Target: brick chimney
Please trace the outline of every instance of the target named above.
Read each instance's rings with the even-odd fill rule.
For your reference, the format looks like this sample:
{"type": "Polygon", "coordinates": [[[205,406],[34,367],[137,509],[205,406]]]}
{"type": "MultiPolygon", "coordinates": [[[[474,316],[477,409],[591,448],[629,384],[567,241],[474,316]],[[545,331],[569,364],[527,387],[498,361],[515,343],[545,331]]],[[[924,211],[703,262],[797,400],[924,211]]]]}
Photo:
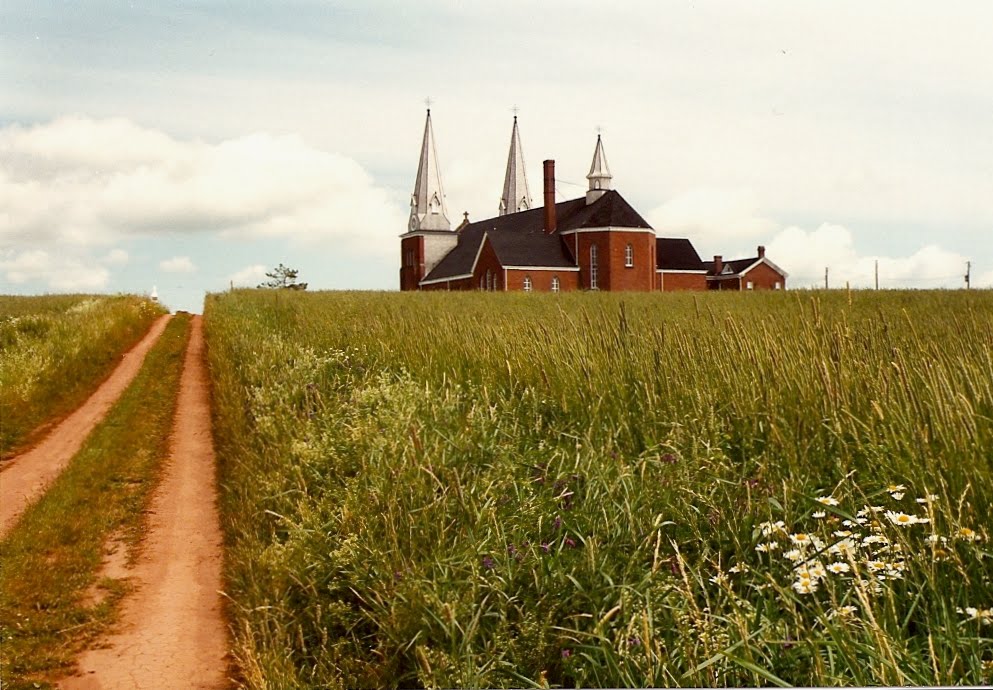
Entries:
{"type": "Polygon", "coordinates": [[[760,244],[757,248],[758,256],[760,259],[765,257],[765,247],[761,245],[760,244]]]}
{"type": "Polygon", "coordinates": [[[714,274],[718,275],[722,272],[723,268],[723,260],[721,255],[714,255],[714,274]]]}
{"type": "Polygon", "coordinates": [[[555,231],[557,227],[557,223],[555,203],[555,183],[554,160],[543,160],[544,180],[544,228],[546,233],[551,233],[555,231]]]}

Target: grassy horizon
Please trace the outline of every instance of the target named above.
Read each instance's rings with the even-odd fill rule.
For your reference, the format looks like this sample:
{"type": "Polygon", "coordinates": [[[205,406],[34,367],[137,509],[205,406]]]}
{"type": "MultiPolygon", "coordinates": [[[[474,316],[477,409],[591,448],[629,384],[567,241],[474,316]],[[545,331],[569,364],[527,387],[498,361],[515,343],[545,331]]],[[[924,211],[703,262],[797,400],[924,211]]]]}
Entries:
{"type": "Polygon", "coordinates": [[[39,296],[0,296],[0,461],[31,444],[49,423],[57,420],[78,407],[113,370],[123,353],[140,340],[156,317],[166,312],[163,308],[145,298],[133,296],[61,295],[39,296]]]}
{"type": "Polygon", "coordinates": [[[993,595],[989,545],[993,486],[993,292],[891,292],[635,295],[399,294],[236,291],[208,297],[205,309],[227,554],[226,574],[235,620],[235,650],[247,687],[837,685],[981,683],[993,678],[993,595]]]}

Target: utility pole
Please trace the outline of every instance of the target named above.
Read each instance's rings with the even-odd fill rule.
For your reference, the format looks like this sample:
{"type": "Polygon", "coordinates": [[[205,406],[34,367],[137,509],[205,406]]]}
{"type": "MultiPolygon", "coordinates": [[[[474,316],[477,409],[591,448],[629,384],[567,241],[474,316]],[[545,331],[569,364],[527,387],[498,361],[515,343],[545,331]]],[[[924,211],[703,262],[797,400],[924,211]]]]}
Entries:
{"type": "Polygon", "coordinates": [[[879,288],[879,270],[878,259],[876,259],[875,262],[875,289],[878,290],[879,288]]]}
{"type": "Polygon", "coordinates": [[[829,268],[825,266],[824,281],[824,288],[825,290],[829,289],[829,268]]]}
{"type": "Polygon", "coordinates": [[[971,276],[971,261],[967,261],[966,273],[964,277],[965,281],[965,288],[970,290],[971,282],[970,280],[971,276]]]}

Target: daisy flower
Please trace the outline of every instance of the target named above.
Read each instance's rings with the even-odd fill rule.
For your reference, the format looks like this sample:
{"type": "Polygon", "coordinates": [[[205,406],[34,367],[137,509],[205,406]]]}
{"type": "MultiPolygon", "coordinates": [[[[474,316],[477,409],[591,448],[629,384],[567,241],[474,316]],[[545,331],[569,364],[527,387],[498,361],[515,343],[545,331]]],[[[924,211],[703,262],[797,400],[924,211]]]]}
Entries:
{"type": "Polygon", "coordinates": [[[839,562],[835,562],[828,565],[827,568],[828,571],[834,574],[844,574],[850,572],[850,567],[847,563],[839,562]]]}
{"type": "Polygon", "coordinates": [[[816,519],[821,519],[827,516],[825,511],[816,511],[812,513],[812,517],[816,519]]]}
{"type": "Polygon", "coordinates": [[[919,521],[919,518],[905,513],[893,511],[887,511],[886,516],[893,524],[901,526],[907,526],[915,524],[919,521]]]}
{"type": "Polygon", "coordinates": [[[835,506],[839,505],[839,501],[835,498],[831,496],[822,496],[815,499],[815,500],[824,505],[831,506],[835,506]]]}

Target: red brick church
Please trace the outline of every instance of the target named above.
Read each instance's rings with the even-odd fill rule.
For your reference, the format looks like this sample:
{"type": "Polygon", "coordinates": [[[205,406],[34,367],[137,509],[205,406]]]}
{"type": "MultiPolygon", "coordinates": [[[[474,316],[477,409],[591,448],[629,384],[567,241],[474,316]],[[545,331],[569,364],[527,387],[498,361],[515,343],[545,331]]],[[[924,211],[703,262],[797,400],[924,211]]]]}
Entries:
{"type": "Polygon", "coordinates": [[[534,208],[528,187],[516,116],[513,127],[503,192],[496,217],[470,223],[468,216],[453,230],[448,216],[430,115],[428,110],[407,232],[401,236],[400,290],[570,291],[575,290],[633,290],[637,291],[785,289],[787,274],[765,256],[764,247],[759,246],[755,257],[725,261],[720,255],[705,263],[688,239],[658,237],[653,227],[611,186],[612,178],[599,135],[588,177],[589,189],[583,197],[556,203],[554,160],[544,160],[544,206],[534,208]]]}

